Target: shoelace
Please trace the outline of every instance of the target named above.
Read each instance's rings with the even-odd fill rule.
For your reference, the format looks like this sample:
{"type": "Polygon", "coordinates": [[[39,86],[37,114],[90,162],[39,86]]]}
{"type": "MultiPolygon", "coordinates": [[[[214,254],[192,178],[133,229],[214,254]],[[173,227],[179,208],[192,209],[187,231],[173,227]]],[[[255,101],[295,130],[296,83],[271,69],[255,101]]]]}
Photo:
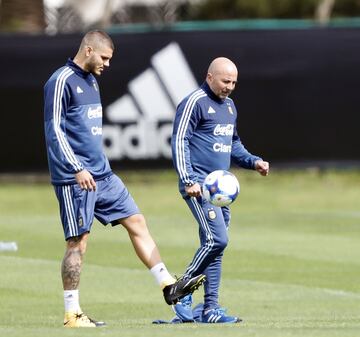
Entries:
{"type": "Polygon", "coordinates": [[[181,300],[181,302],[183,305],[184,306],[191,306],[192,304],[192,296],[190,295],[186,296],[181,300]]]}
{"type": "Polygon", "coordinates": [[[86,320],[90,322],[92,322],[92,320],[83,313],[79,313],[81,314],[76,314],[76,317],[77,319],[86,320]]]}
{"type": "Polygon", "coordinates": [[[97,324],[97,322],[89,317],[83,313],[79,313],[81,314],[76,314],[76,318],[79,319],[92,323],[97,324]]]}
{"type": "Polygon", "coordinates": [[[226,315],[227,308],[226,310],[226,308],[222,308],[221,307],[213,309],[213,312],[212,310],[207,313],[208,314],[210,312],[213,314],[222,316],[226,315]]]}

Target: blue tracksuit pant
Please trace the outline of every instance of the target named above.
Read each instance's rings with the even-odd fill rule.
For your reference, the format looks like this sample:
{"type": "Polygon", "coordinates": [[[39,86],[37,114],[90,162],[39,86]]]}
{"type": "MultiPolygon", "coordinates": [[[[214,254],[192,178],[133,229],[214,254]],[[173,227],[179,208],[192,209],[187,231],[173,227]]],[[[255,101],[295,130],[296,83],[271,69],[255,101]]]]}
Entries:
{"type": "Polygon", "coordinates": [[[197,251],[192,261],[186,270],[185,275],[190,277],[198,275],[202,273],[206,275],[204,305],[204,310],[217,307],[219,306],[218,299],[218,293],[220,284],[222,260],[224,250],[228,243],[228,228],[230,220],[230,211],[228,207],[217,207],[211,204],[201,197],[196,198],[192,197],[185,197],[186,202],[199,225],[200,248],[197,251]]]}

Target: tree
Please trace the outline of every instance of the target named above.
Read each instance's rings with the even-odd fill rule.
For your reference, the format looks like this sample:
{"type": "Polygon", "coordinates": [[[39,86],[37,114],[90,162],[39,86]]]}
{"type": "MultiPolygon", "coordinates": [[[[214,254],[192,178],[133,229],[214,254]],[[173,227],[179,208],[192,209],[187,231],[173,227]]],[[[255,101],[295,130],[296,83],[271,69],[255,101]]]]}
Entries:
{"type": "Polygon", "coordinates": [[[43,0],[0,0],[0,30],[4,32],[15,32],[38,33],[43,32],[45,28],[46,24],[45,24],[43,0]]]}
{"type": "Polygon", "coordinates": [[[187,20],[208,20],[231,19],[261,19],[265,18],[294,19],[300,19],[302,18],[311,19],[315,18],[321,22],[326,22],[332,17],[349,17],[360,16],[360,0],[267,0],[204,0],[197,2],[188,4],[185,11],[184,10],[180,19],[187,20]]]}
{"type": "Polygon", "coordinates": [[[320,1],[316,11],[316,17],[318,21],[324,24],[325,24],[330,20],[332,11],[334,7],[335,3],[335,0],[324,0],[320,1]]]}

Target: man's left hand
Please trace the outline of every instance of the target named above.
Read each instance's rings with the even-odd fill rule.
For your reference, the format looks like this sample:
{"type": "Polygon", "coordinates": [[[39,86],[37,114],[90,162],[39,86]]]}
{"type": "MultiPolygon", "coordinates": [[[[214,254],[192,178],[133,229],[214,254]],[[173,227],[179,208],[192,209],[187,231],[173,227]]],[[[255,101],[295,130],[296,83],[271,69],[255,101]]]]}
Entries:
{"type": "Polygon", "coordinates": [[[261,174],[263,176],[267,176],[269,172],[269,162],[264,161],[260,160],[257,160],[255,163],[255,170],[261,174]]]}

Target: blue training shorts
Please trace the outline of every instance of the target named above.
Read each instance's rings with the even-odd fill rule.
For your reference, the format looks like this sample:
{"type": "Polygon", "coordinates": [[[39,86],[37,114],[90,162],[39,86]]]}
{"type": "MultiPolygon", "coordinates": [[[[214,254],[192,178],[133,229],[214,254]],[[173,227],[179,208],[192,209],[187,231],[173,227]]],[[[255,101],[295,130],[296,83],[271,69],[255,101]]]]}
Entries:
{"type": "Polygon", "coordinates": [[[90,191],[82,190],[78,184],[55,186],[55,192],[59,202],[61,219],[66,240],[72,237],[78,236],[90,231],[95,216],[104,226],[110,223],[114,226],[118,224],[116,220],[125,218],[135,214],[141,214],[138,207],[121,179],[114,174],[111,175],[101,180],[96,180],[96,191],[90,191]]]}

